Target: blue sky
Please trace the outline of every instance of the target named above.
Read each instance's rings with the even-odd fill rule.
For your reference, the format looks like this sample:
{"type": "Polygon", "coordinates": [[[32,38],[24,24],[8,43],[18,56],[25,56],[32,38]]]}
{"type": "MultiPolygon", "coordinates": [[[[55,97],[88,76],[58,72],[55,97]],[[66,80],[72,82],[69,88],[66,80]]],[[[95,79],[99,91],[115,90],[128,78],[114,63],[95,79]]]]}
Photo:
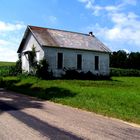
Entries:
{"type": "Polygon", "coordinates": [[[1,0],[0,9],[0,61],[17,61],[17,50],[27,25],[32,25],[53,28],[86,33],[93,30],[94,35],[97,37],[113,51],[121,50],[125,50],[128,52],[135,51],[133,52],[140,51],[140,0],[1,0]]]}

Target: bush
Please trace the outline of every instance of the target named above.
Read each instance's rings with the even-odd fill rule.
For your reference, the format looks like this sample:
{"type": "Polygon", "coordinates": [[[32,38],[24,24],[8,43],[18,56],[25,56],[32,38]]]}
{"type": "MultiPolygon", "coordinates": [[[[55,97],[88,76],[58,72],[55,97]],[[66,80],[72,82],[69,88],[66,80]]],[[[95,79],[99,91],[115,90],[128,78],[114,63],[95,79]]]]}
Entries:
{"type": "Polygon", "coordinates": [[[52,70],[50,73],[48,70],[49,65],[47,61],[45,60],[47,59],[42,59],[44,60],[40,60],[39,64],[37,64],[36,76],[43,79],[52,79],[53,77],[53,75],[52,70]]]}
{"type": "Polygon", "coordinates": [[[78,72],[77,70],[73,69],[65,69],[65,74],[63,75],[62,76],[63,79],[72,79],[87,80],[104,80],[102,79],[106,80],[110,79],[110,76],[98,75],[99,74],[95,75],[91,72],[89,71],[85,73],[86,72],[78,72]]]}
{"type": "Polygon", "coordinates": [[[140,70],[130,69],[125,69],[115,68],[111,68],[110,73],[111,76],[140,76],[140,70]]]}
{"type": "Polygon", "coordinates": [[[1,66],[0,69],[0,76],[16,76],[22,73],[21,72],[21,71],[18,70],[16,66],[1,66]]]}
{"type": "Polygon", "coordinates": [[[80,79],[80,74],[77,70],[73,69],[65,69],[65,71],[64,69],[65,73],[66,74],[62,75],[62,78],[67,79],[80,79]]]}
{"type": "Polygon", "coordinates": [[[4,82],[2,77],[0,77],[0,88],[3,88],[4,86],[4,82]]]}
{"type": "Polygon", "coordinates": [[[18,75],[22,73],[22,65],[21,56],[19,56],[19,59],[16,63],[15,67],[15,71],[16,75],[18,75]]]}
{"type": "Polygon", "coordinates": [[[9,66],[0,66],[0,76],[5,76],[9,74],[9,66]]]}
{"type": "Polygon", "coordinates": [[[15,70],[16,70],[15,66],[1,66],[0,69],[0,76],[14,76],[15,74],[15,70]]]}

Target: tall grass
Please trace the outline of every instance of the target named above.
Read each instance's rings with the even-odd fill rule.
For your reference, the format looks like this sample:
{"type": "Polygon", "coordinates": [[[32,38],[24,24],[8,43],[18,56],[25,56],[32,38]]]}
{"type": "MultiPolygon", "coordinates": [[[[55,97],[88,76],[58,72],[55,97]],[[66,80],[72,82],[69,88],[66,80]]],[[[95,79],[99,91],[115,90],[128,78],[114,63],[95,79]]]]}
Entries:
{"type": "Polygon", "coordinates": [[[12,67],[16,66],[15,65],[15,62],[1,62],[0,60],[0,76],[6,76],[10,74],[12,67]]]}

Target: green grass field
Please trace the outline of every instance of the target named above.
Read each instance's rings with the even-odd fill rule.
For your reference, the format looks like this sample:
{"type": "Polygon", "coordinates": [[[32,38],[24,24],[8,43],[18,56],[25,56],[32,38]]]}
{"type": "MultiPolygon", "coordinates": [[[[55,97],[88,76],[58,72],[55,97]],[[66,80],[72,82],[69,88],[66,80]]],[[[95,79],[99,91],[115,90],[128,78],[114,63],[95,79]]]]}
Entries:
{"type": "Polygon", "coordinates": [[[10,68],[11,66],[15,66],[16,63],[14,62],[1,62],[0,60],[0,76],[4,76],[9,74],[10,68]]]}
{"type": "Polygon", "coordinates": [[[140,124],[140,87],[139,82],[140,84],[140,78],[134,77],[113,77],[112,80],[108,81],[95,81],[73,80],[52,80],[48,81],[42,80],[32,77],[19,78],[15,77],[9,77],[3,79],[10,85],[8,87],[13,90],[32,96],[35,96],[40,98],[49,100],[55,102],[67,105],[74,107],[79,108],[100,114],[113,117],[140,124]]]}
{"type": "Polygon", "coordinates": [[[15,62],[4,62],[0,61],[0,67],[3,66],[11,66],[15,65],[15,62]]]}

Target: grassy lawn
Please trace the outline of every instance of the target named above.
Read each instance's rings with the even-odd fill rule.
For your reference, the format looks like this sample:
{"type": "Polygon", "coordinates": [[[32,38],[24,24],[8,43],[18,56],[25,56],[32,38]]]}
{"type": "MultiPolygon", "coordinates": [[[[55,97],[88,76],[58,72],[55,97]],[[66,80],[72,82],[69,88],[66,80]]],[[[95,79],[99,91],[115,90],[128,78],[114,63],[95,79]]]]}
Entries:
{"type": "Polygon", "coordinates": [[[15,65],[15,62],[4,62],[0,61],[0,67],[3,66],[11,66],[15,65]]]}
{"type": "Polygon", "coordinates": [[[9,84],[9,88],[20,92],[26,94],[55,102],[79,108],[100,114],[113,117],[140,124],[140,87],[139,82],[140,84],[140,78],[138,77],[113,77],[112,80],[108,81],[95,81],[73,80],[52,80],[48,81],[42,80],[32,77],[19,78],[15,77],[8,77],[3,79],[9,84]]]}

